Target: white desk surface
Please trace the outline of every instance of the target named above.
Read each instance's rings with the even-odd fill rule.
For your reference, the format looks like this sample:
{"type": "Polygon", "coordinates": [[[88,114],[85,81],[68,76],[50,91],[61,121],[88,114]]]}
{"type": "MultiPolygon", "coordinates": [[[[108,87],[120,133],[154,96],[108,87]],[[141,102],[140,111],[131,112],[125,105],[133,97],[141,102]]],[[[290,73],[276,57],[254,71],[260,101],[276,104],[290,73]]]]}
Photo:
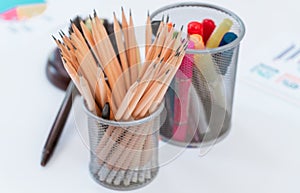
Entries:
{"type": "MultiPolygon", "coordinates": [[[[300,129],[299,108],[291,104],[246,84],[242,79],[245,67],[253,64],[256,48],[264,43],[276,43],[277,38],[288,38],[300,34],[299,19],[299,9],[300,3],[294,0],[279,1],[263,0],[246,0],[242,1],[232,0],[205,1],[228,8],[238,14],[245,22],[247,29],[246,35],[241,44],[232,129],[229,135],[221,142],[214,146],[212,150],[204,156],[200,157],[197,149],[187,150],[173,162],[161,168],[158,176],[151,184],[134,192],[164,192],[181,193],[186,192],[223,193],[262,193],[269,192],[276,193],[285,192],[294,193],[299,192],[300,164],[299,141],[300,129]]],[[[108,1],[96,0],[87,0],[83,1],[65,0],[58,1],[48,0],[49,6],[46,14],[49,20],[49,25],[39,26],[38,21],[35,27],[32,23],[25,24],[34,28],[26,32],[26,26],[14,25],[19,31],[14,33],[9,32],[0,20],[1,65],[0,86],[1,90],[0,111],[0,192],[9,192],[14,193],[21,192],[36,193],[85,192],[90,193],[103,192],[114,192],[96,184],[90,177],[88,171],[89,153],[76,129],[73,113],[69,118],[62,136],[54,155],[45,169],[39,166],[42,147],[65,93],[53,87],[47,80],[45,74],[45,65],[48,54],[55,46],[50,35],[58,31],[58,27],[63,26],[77,13],[88,15],[95,7],[101,16],[111,18],[113,10],[120,14],[120,5],[127,9],[132,8],[136,25],[142,25],[145,20],[147,10],[153,11],[162,6],[173,2],[169,0],[155,0],[147,1],[127,0],[123,1],[117,0],[108,1]]]]}

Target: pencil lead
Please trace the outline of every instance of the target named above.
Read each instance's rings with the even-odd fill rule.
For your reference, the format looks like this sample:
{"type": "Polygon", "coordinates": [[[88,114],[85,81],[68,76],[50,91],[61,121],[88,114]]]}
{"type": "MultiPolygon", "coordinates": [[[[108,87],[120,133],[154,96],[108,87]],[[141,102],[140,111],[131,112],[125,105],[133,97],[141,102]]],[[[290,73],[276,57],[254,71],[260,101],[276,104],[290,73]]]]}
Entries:
{"type": "Polygon", "coordinates": [[[175,52],[177,53],[177,51],[178,53],[181,47],[180,45],[176,50],[175,52]]]}
{"type": "Polygon", "coordinates": [[[161,54],[161,52],[160,52],[157,57],[158,58],[160,58],[161,54]]]}
{"type": "Polygon", "coordinates": [[[164,22],[164,13],[162,16],[161,22],[164,22]]]}
{"type": "Polygon", "coordinates": [[[156,38],[159,38],[160,34],[160,31],[156,36],[156,38]]]}
{"type": "Polygon", "coordinates": [[[147,13],[147,17],[150,17],[150,13],[148,9],[147,13]]]}
{"type": "Polygon", "coordinates": [[[60,37],[63,38],[64,36],[59,32],[60,37]]]}
{"type": "Polygon", "coordinates": [[[69,52],[71,50],[67,44],[66,46],[69,52]]]}
{"type": "Polygon", "coordinates": [[[65,33],[61,30],[60,31],[65,37],[65,33]]]}
{"type": "Polygon", "coordinates": [[[97,17],[97,14],[95,9],[93,10],[94,14],[94,17],[97,17]]]}
{"type": "Polygon", "coordinates": [[[170,22],[169,21],[169,13],[166,18],[166,23],[170,22]]]}
{"type": "Polygon", "coordinates": [[[113,13],[114,19],[116,16],[116,14],[114,10],[113,13]]]}
{"type": "Polygon", "coordinates": [[[166,76],[170,71],[170,69],[168,69],[165,74],[166,76]]]}
{"type": "Polygon", "coordinates": [[[164,56],[160,61],[161,64],[164,60],[164,56]]]}
{"type": "Polygon", "coordinates": [[[153,70],[154,69],[157,67],[157,63],[156,62],[153,66],[153,70]]]}
{"type": "Polygon", "coordinates": [[[185,50],[188,48],[188,44],[187,43],[184,47],[184,51],[185,50]]]}
{"type": "Polygon", "coordinates": [[[129,12],[130,18],[132,15],[131,9],[130,8],[129,12]]]}
{"type": "Polygon", "coordinates": [[[93,20],[93,19],[91,15],[89,13],[89,18],[92,22],[93,20]]]}
{"type": "Polygon", "coordinates": [[[73,24],[73,20],[71,19],[70,18],[70,23],[73,24]]]}
{"type": "Polygon", "coordinates": [[[64,59],[66,58],[62,58],[65,64],[66,63],[68,62],[64,59]]]}
{"type": "Polygon", "coordinates": [[[57,41],[57,40],[54,35],[51,35],[54,40],[57,41]]]}
{"type": "Polygon", "coordinates": [[[124,10],[122,5],[121,8],[122,13],[124,10]]]}
{"type": "Polygon", "coordinates": [[[61,44],[63,43],[59,40],[58,39],[59,44],[61,44]]]}
{"type": "Polygon", "coordinates": [[[176,33],[174,37],[176,40],[178,37],[179,33],[176,33]]]}
{"type": "Polygon", "coordinates": [[[174,29],[175,25],[174,23],[172,27],[173,27],[174,29]]]}
{"type": "Polygon", "coordinates": [[[183,27],[184,27],[182,24],[180,31],[183,31],[183,27]]]}

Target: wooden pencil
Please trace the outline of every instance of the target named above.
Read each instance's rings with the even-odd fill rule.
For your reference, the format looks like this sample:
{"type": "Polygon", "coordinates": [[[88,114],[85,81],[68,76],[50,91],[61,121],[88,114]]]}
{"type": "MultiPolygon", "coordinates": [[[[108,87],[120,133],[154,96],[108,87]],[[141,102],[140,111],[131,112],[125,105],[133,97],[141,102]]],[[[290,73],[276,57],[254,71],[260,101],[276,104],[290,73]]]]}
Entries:
{"type": "Polygon", "coordinates": [[[146,27],[145,43],[145,58],[147,54],[151,45],[152,39],[152,29],[150,15],[148,10],[147,16],[146,27]]]}
{"type": "Polygon", "coordinates": [[[128,61],[127,59],[126,52],[123,39],[122,38],[122,29],[121,29],[118,21],[116,17],[116,15],[114,12],[114,31],[116,39],[118,50],[118,54],[119,54],[122,66],[122,70],[125,82],[126,90],[126,92],[129,88],[131,84],[130,73],[128,65],[128,61]]]}
{"type": "MultiPolygon", "coordinates": [[[[151,23],[149,13],[147,14],[145,41],[145,60],[141,66],[140,49],[136,37],[131,9],[128,22],[122,7],[122,29],[114,12],[114,28],[117,47],[115,52],[112,43],[104,26],[95,12],[93,17],[90,16],[90,30],[83,21],[79,21],[82,32],[72,23],[72,30],[68,38],[62,31],[59,34],[63,42],[53,37],[60,50],[66,68],[76,86],[86,102],[88,109],[101,117],[101,110],[108,102],[111,110],[109,118],[118,121],[136,120],[144,117],[154,112],[162,101],[164,95],[182,60],[185,50],[185,41],[181,41],[181,31],[174,37],[174,25],[169,30],[167,25],[169,16],[165,22],[163,17],[157,34],[152,44],[152,34],[151,23]],[[117,57],[119,55],[120,62],[117,57]]],[[[130,127],[126,129],[122,127],[108,126],[98,144],[96,150],[97,160],[100,167],[98,172],[99,180],[118,185],[122,182],[127,185],[131,182],[143,182],[147,179],[151,178],[151,172],[147,167],[151,166],[151,158],[154,154],[153,149],[155,145],[152,137],[154,126],[151,120],[142,127],[130,127]]]]}

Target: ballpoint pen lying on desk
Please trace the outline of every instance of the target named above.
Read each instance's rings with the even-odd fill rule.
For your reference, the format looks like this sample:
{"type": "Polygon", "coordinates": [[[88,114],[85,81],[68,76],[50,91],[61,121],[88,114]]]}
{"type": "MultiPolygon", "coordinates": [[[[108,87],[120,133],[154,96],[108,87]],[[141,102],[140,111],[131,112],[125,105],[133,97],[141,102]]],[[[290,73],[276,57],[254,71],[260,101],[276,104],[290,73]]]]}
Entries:
{"type": "Polygon", "coordinates": [[[72,94],[76,88],[75,87],[73,83],[74,82],[70,82],[68,88],[67,88],[65,97],[62,103],[58,113],[56,117],[45,145],[43,149],[41,164],[43,166],[45,166],[52,155],[53,151],[54,151],[57,144],[61,135],[66,121],[72,105],[72,94]]]}

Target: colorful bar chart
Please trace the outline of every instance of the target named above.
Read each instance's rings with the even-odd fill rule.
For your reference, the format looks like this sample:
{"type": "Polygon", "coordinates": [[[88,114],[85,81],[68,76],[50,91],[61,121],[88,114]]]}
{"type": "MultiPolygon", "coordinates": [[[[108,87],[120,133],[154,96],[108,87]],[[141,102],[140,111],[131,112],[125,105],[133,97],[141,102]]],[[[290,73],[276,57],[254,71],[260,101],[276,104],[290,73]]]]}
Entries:
{"type": "Polygon", "coordinates": [[[10,0],[8,1],[0,1],[0,19],[7,20],[23,20],[28,19],[41,14],[46,10],[47,6],[46,1],[44,0],[10,0]]]}

